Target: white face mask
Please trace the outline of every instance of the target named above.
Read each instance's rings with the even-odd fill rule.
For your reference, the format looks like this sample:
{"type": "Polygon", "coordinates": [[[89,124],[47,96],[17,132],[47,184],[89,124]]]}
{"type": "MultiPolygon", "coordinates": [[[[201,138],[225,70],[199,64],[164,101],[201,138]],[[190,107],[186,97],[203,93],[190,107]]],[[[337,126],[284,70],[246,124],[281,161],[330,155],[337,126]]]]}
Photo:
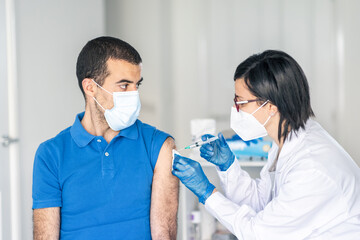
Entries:
{"type": "Polygon", "coordinates": [[[264,103],[257,109],[251,114],[245,112],[240,110],[237,112],[236,108],[232,106],[231,113],[231,124],[230,122],[231,127],[236,133],[238,135],[245,141],[247,141],[266,136],[267,132],[264,126],[266,125],[269,120],[270,120],[271,116],[269,116],[265,123],[263,124],[262,124],[252,115],[256,112],[261,108],[267,103],[268,103],[268,100],[264,103]]]}
{"type": "Polygon", "coordinates": [[[138,117],[140,112],[141,106],[139,95],[139,91],[119,92],[115,92],[111,93],[102,87],[93,80],[99,87],[105,91],[113,96],[114,105],[112,109],[106,109],[93,97],[97,104],[105,111],[104,115],[107,122],[110,128],[115,131],[119,131],[128,127],[134,124],[138,117]]]}

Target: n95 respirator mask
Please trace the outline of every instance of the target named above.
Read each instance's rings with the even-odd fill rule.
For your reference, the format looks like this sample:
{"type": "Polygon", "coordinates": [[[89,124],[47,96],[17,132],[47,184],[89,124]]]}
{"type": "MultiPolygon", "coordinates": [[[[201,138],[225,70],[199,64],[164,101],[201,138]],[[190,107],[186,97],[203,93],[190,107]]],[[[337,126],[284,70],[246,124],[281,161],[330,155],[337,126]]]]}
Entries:
{"type": "Polygon", "coordinates": [[[267,131],[265,128],[265,126],[270,119],[271,117],[270,115],[263,125],[252,115],[264,106],[268,101],[264,103],[257,109],[252,113],[251,114],[243,111],[239,109],[238,113],[235,107],[231,107],[231,119],[230,126],[235,132],[240,137],[245,141],[248,141],[262,137],[267,136],[267,131]]]}

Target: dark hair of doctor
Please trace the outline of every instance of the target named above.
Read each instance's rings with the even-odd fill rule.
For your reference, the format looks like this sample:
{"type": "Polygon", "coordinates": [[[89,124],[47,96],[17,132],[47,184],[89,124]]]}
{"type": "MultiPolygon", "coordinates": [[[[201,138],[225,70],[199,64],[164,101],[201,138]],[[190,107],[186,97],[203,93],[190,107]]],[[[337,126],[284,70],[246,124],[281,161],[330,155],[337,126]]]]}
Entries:
{"type": "Polygon", "coordinates": [[[314,115],[310,102],[310,97],[309,88],[306,76],[297,62],[290,56],[284,52],[275,50],[268,50],[258,54],[253,55],[238,65],[234,75],[234,82],[238,79],[243,78],[246,85],[252,94],[260,100],[259,105],[268,100],[277,107],[280,114],[280,118],[278,136],[279,142],[283,136],[285,142],[285,140],[291,130],[295,132],[304,127],[307,120],[314,115]]]}

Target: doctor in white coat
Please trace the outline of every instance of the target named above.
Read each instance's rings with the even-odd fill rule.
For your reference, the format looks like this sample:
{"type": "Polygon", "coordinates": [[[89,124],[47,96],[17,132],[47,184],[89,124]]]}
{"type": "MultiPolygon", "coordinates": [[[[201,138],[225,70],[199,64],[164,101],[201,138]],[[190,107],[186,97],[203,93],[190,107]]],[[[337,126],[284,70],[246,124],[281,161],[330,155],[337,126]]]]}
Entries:
{"type": "MultiPolygon", "coordinates": [[[[175,154],[173,174],[198,197],[208,211],[214,216],[239,239],[247,240],[251,239],[290,240],[304,239],[343,240],[360,240],[360,169],[342,147],[312,118],[314,114],[311,108],[308,83],[301,68],[294,59],[284,52],[269,50],[259,54],[251,56],[238,66],[234,75],[235,85],[235,103],[231,110],[231,127],[245,141],[268,135],[273,139],[273,146],[269,153],[268,161],[262,170],[259,179],[252,179],[239,165],[221,133],[216,141],[202,146],[200,150],[203,158],[217,166],[217,171],[224,191],[224,195],[217,191],[204,174],[199,163],[187,158],[175,154]]],[[[212,136],[204,135],[203,140],[212,136]]]]}

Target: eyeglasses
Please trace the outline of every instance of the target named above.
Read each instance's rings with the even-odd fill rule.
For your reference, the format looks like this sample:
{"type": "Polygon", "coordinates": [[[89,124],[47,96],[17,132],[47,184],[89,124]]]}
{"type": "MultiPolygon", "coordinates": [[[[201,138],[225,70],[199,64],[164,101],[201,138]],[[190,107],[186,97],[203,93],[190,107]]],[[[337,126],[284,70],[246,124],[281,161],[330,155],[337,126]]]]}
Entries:
{"type": "Polygon", "coordinates": [[[241,101],[237,101],[237,96],[235,95],[234,99],[234,103],[236,107],[237,111],[238,112],[239,112],[240,106],[241,105],[248,103],[259,101],[262,101],[259,99],[247,100],[241,101]]]}

